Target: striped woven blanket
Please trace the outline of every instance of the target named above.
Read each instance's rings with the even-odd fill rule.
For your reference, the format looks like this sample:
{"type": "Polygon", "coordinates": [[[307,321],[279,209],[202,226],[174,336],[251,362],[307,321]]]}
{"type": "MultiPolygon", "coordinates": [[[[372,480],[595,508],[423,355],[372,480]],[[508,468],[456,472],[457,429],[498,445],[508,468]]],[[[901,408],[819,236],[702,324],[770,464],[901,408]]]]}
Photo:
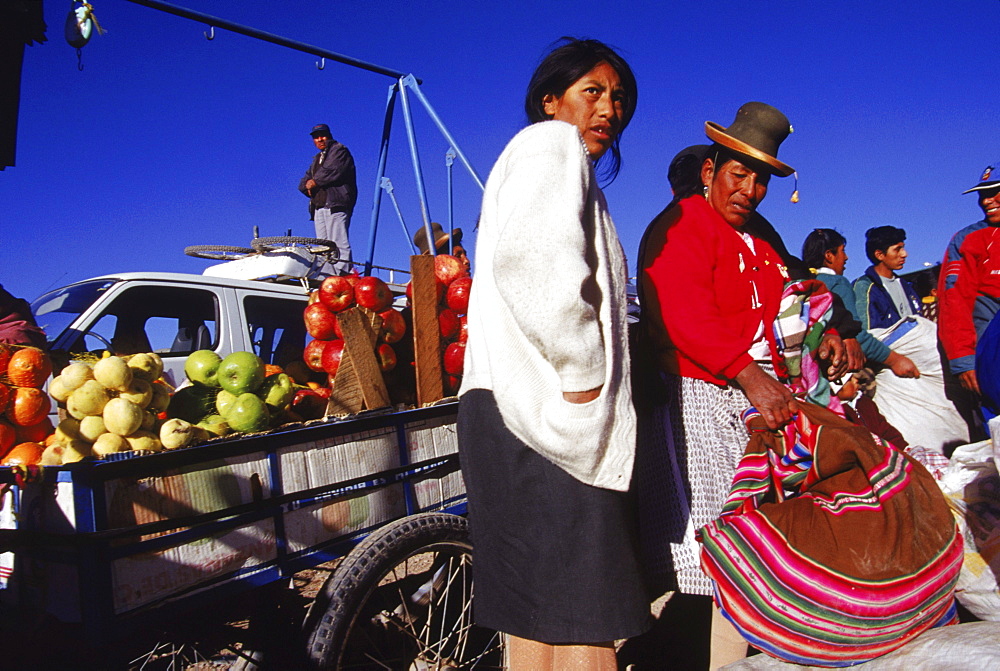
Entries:
{"type": "Polygon", "coordinates": [[[715,604],[752,645],[780,659],[805,665],[837,667],[859,664],[897,649],[928,628],[957,621],[953,595],[963,557],[963,544],[947,504],[932,476],[917,461],[831,411],[839,408],[809,354],[817,347],[829,313],[829,297],[808,283],[787,285],[774,333],[781,360],[775,360],[777,373],[802,401],[794,421],[772,433],[753,409],[743,415],[752,436],[739,465],[720,519],[700,529],[702,570],[715,582],[715,604]]]}

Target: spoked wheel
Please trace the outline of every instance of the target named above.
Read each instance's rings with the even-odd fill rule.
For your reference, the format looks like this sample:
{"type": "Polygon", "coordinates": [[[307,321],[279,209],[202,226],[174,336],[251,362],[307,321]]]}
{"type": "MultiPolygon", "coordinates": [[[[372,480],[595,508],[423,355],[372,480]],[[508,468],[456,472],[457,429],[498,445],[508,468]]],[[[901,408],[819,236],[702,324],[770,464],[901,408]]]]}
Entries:
{"type": "Polygon", "coordinates": [[[255,249],[250,248],[216,245],[196,245],[186,247],[184,251],[186,255],[199,258],[228,261],[237,260],[258,253],[255,249]]]}
{"type": "Polygon", "coordinates": [[[471,553],[467,519],[443,513],[424,513],[399,520],[373,533],[345,558],[323,587],[306,618],[307,650],[312,668],[337,670],[376,669],[410,670],[506,669],[503,635],[474,625],[472,618],[473,591],[471,553]]]}
{"type": "Polygon", "coordinates": [[[303,247],[312,254],[327,256],[332,261],[339,260],[339,251],[337,245],[333,241],[320,239],[290,236],[275,236],[273,237],[261,237],[253,239],[251,244],[257,252],[265,252],[288,247],[303,247]]]}

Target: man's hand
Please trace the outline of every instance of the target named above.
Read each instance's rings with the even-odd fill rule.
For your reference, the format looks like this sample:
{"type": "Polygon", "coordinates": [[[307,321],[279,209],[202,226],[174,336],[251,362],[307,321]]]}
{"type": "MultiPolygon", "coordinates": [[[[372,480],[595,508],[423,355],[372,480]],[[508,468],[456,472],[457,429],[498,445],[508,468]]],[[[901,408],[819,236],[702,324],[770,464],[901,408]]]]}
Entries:
{"type": "Polygon", "coordinates": [[[586,403],[595,399],[598,397],[603,387],[603,386],[591,390],[578,392],[563,392],[563,398],[568,402],[576,404],[581,404],[586,403]]]}
{"type": "Polygon", "coordinates": [[[959,381],[964,388],[978,395],[981,395],[981,393],[977,378],[976,371],[974,370],[971,370],[958,374],[959,381]]]}
{"type": "Polygon", "coordinates": [[[761,414],[770,429],[776,429],[789,421],[797,410],[796,402],[792,394],[786,387],[763,371],[756,363],[751,363],[742,370],[736,377],[736,381],[744,392],[750,402],[761,414]]]}
{"type": "Polygon", "coordinates": [[[306,191],[308,195],[313,196],[312,191],[316,188],[317,184],[314,179],[308,179],[305,184],[306,191]]]}
{"type": "Polygon", "coordinates": [[[865,356],[858,341],[855,338],[843,339],[846,350],[848,362],[848,372],[852,372],[860,370],[864,366],[865,360],[865,356]]]}
{"type": "Polygon", "coordinates": [[[826,372],[829,379],[837,379],[844,375],[847,371],[849,366],[849,358],[845,350],[844,342],[838,335],[831,333],[825,334],[821,343],[817,350],[816,355],[818,360],[828,362],[829,366],[826,372]]]}
{"type": "Polygon", "coordinates": [[[894,351],[890,351],[890,355],[885,362],[897,377],[904,378],[920,378],[920,373],[916,365],[909,358],[894,351]]]}

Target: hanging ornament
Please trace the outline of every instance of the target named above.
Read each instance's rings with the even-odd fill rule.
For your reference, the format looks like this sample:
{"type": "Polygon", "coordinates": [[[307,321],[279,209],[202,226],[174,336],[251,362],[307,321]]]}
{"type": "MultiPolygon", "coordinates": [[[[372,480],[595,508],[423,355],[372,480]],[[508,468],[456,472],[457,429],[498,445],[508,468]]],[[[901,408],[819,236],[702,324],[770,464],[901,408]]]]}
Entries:
{"type": "Polygon", "coordinates": [[[95,27],[99,35],[105,32],[97,21],[91,3],[74,0],[71,4],[71,8],[66,20],[65,31],[65,37],[68,44],[78,49],[83,47],[88,43],[95,27]]]}

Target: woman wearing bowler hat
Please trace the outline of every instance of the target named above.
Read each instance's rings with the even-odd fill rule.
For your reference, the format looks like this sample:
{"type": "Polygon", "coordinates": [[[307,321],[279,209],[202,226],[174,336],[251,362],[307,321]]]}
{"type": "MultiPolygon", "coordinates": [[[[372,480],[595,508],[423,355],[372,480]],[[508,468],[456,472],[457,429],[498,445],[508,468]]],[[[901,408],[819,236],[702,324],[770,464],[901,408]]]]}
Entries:
{"type": "MultiPolygon", "coordinates": [[[[705,124],[706,135],[714,142],[701,162],[699,191],[671,204],[647,227],[639,252],[641,298],[649,350],[659,366],[668,401],[654,425],[669,448],[663,536],[669,544],[668,554],[680,592],[693,595],[712,595],[712,582],[700,569],[700,547],[694,532],[719,516],[749,436],[740,415],[753,405],[772,429],[787,423],[795,409],[791,392],[775,378],[770,356],[774,347],[772,327],[788,274],[779,254],[766,242],[743,229],[765,196],[772,176],[791,176],[793,169],[777,158],[778,148],[792,130],[785,115],[770,105],[754,101],[741,106],[728,129],[710,121],[705,124]]],[[[717,612],[713,622],[712,669],[746,655],[746,643],[717,612]]],[[[825,339],[818,351],[837,369],[847,367],[841,340],[835,336],[825,339]]]]}
{"type": "Polygon", "coordinates": [[[626,260],[595,172],[595,164],[617,173],[619,140],[635,109],[637,88],[630,68],[615,51],[598,41],[567,39],[542,60],[529,85],[524,106],[531,124],[511,140],[492,170],[485,188],[476,249],[478,275],[472,287],[468,317],[468,337],[458,425],[462,471],[467,487],[474,548],[475,620],[507,634],[511,669],[616,669],[614,641],[641,634],[650,624],[649,605],[640,575],[628,495],[635,445],[635,416],[631,401],[627,339],[626,260]]]}
{"type": "MultiPolygon", "coordinates": [[[[467,272],[471,270],[471,263],[462,244],[463,233],[461,228],[454,228],[449,235],[438,222],[431,222],[431,234],[435,244],[435,254],[449,254],[449,241],[451,248],[450,253],[461,261],[467,272]]],[[[427,234],[425,228],[421,226],[413,236],[413,241],[422,254],[430,254],[429,246],[427,242],[427,234]]]]}

